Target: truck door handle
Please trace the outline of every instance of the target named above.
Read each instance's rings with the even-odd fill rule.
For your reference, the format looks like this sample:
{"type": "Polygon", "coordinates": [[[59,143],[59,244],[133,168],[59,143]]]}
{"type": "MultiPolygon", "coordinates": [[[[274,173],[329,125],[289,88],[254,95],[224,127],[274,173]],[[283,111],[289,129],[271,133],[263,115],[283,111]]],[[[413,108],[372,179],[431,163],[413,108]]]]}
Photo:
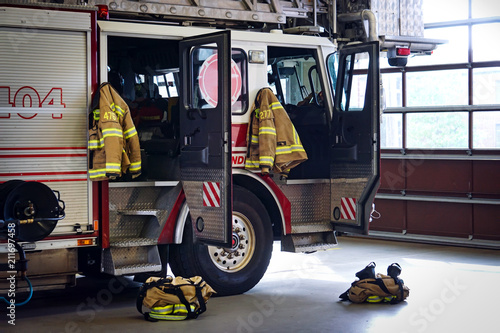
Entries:
{"type": "Polygon", "coordinates": [[[184,145],[186,146],[190,146],[192,141],[192,137],[193,137],[198,133],[200,132],[200,128],[198,127],[191,133],[184,136],[184,145]]]}

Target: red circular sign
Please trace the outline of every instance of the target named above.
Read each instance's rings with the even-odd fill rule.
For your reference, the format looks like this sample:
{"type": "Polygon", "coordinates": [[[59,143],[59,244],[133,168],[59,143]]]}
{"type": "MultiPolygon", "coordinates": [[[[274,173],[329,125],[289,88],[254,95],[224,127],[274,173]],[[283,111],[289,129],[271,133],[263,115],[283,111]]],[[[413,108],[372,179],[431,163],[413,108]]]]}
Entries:
{"type": "MultiPolygon", "coordinates": [[[[198,79],[202,96],[211,107],[216,107],[218,102],[218,81],[217,54],[213,54],[205,60],[201,67],[198,79]]],[[[234,104],[238,99],[241,94],[242,82],[241,73],[237,64],[231,58],[231,104],[234,104]]]]}

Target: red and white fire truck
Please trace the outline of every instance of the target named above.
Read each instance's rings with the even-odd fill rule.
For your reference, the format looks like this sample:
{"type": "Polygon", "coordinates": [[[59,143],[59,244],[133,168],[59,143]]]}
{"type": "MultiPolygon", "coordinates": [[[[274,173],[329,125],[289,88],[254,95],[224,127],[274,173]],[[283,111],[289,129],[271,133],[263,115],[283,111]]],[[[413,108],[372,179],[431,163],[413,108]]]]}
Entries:
{"type": "MultiPolygon", "coordinates": [[[[282,251],[309,252],[335,247],[338,233],[367,233],[372,204],[379,182],[379,123],[380,105],[379,50],[388,50],[391,63],[402,66],[410,53],[426,53],[437,45],[416,35],[386,32],[391,22],[404,22],[399,16],[377,23],[375,14],[387,18],[389,9],[374,1],[308,1],[304,0],[178,1],[171,0],[49,1],[0,1],[0,232],[4,273],[15,273],[18,278],[29,276],[30,289],[49,289],[75,285],[77,274],[134,275],[138,277],[165,273],[168,264],[175,275],[201,276],[221,295],[244,293],[257,284],[265,272],[271,258],[274,240],[281,240],[282,251]],[[92,182],[88,175],[89,162],[88,135],[91,98],[102,82],[110,82],[130,108],[141,144],[142,176],[133,178],[126,174],[115,180],[92,182]],[[309,159],[291,170],[286,180],[274,173],[265,174],[245,169],[249,121],[257,91],[269,86],[293,123],[309,159]]],[[[19,282],[18,290],[28,289],[26,282],[19,282]]]]}

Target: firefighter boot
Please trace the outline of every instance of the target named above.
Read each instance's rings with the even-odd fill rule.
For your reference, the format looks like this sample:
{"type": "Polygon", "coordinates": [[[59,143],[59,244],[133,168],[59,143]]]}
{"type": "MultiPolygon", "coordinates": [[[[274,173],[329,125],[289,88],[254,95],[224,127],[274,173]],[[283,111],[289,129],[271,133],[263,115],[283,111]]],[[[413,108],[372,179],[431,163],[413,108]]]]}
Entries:
{"type": "Polygon", "coordinates": [[[396,280],[401,273],[401,269],[402,270],[399,264],[398,263],[394,263],[389,266],[388,265],[387,274],[388,275],[396,280]]]}
{"type": "Polygon", "coordinates": [[[375,279],[375,270],[376,264],[373,262],[369,263],[364,269],[356,273],[356,277],[360,279],[361,280],[369,278],[371,278],[375,279]]]}

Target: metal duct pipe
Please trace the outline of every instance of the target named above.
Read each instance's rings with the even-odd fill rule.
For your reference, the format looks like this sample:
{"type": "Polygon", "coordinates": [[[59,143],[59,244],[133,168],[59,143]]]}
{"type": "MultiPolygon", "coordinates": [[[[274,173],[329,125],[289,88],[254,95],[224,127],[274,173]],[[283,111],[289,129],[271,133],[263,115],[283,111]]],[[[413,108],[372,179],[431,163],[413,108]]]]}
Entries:
{"type": "Polygon", "coordinates": [[[317,1],[315,0],[313,2],[313,15],[314,17],[313,24],[316,28],[317,24],[317,1]]]}
{"type": "Polygon", "coordinates": [[[369,29],[368,40],[371,41],[378,41],[378,35],[376,23],[376,19],[375,14],[371,11],[366,9],[360,12],[354,13],[339,14],[337,19],[341,22],[345,22],[362,21],[367,20],[369,25],[369,29]]]}

